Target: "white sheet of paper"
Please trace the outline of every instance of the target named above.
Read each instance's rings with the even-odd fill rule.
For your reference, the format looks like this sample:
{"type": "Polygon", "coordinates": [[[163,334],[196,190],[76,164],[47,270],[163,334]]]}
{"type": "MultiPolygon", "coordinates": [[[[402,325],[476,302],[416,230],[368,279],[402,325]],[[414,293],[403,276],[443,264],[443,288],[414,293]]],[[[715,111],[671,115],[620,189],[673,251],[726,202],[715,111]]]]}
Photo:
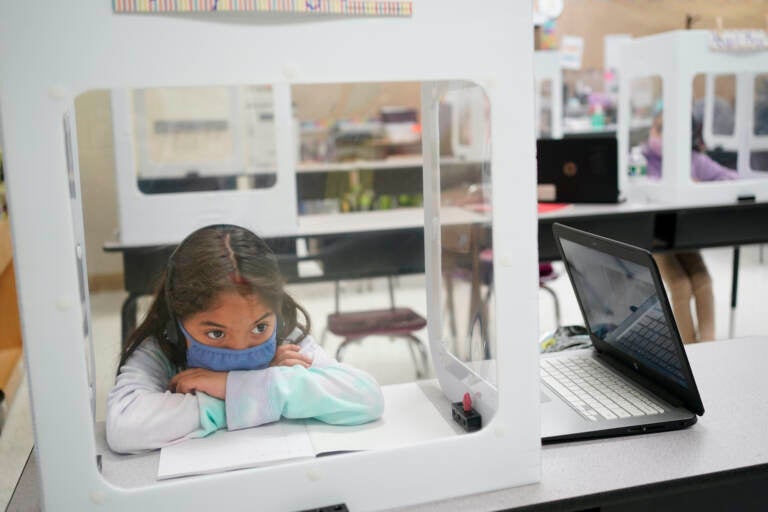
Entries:
{"type": "Polygon", "coordinates": [[[355,426],[334,426],[325,424],[315,420],[308,420],[307,427],[313,445],[317,454],[337,451],[358,450],[389,449],[457,435],[454,430],[440,414],[418,385],[413,382],[403,384],[383,386],[382,390],[385,400],[385,409],[382,419],[367,424],[355,426]]]}
{"type": "Polygon", "coordinates": [[[367,424],[355,426],[337,426],[325,424],[315,420],[297,421],[286,420],[253,428],[235,431],[219,431],[205,438],[187,440],[161,449],[158,471],[158,479],[164,479],[268,465],[305,458],[328,452],[389,449],[456,435],[455,431],[438,411],[416,383],[408,383],[381,387],[385,401],[385,409],[382,419],[367,424]]]}
{"type": "Polygon", "coordinates": [[[208,437],[188,440],[162,448],[158,470],[158,479],[163,479],[216,472],[271,464],[315,456],[304,422],[284,420],[255,428],[233,431],[218,431],[208,437]]]}

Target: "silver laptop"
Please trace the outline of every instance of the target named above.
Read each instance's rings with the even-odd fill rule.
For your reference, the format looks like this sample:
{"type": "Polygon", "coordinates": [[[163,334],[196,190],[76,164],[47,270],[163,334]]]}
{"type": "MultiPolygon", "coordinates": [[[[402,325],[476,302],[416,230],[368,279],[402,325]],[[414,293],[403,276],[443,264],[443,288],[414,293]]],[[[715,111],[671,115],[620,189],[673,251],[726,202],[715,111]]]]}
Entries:
{"type": "Polygon", "coordinates": [[[681,429],[694,424],[704,410],[659,273],[651,254],[643,249],[555,223],[553,231],[594,348],[542,355],[540,362],[542,389],[542,441],[551,442],[681,429]]]}

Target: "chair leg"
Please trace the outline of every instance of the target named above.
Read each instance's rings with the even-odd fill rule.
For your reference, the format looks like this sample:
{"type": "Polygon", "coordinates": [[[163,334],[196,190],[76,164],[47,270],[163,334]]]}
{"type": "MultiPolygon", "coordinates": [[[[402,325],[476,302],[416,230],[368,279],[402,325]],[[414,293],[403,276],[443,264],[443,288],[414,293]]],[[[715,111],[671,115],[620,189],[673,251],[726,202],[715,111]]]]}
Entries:
{"type": "Polygon", "coordinates": [[[353,342],[358,342],[363,338],[344,338],[341,343],[337,349],[335,356],[337,361],[341,363],[343,353],[345,352],[348,345],[353,342]]]}
{"type": "Polygon", "coordinates": [[[423,375],[416,357],[416,354],[411,340],[407,338],[407,344],[414,366],[417,378],[419,379],[423,378],[423,375]]]}
{"type": "Polygon", "coordinates": [[[422,341],[414,335],[410,334],[403,335],[409,342],[408,344],[409,348],[416,372],[416,376],[420,379],[426,377],[428,370],[428,358],[426,350],[422,341]],[[417,360],[413,345],[418,349],[421,356],[421,365],[417,360]]]}
{"type": "Polygon", "coordinates": [[[561,316],[560,311],[559,300],[554,290],[545,284],[540,284],[540,288],[545,290],[552,296],[553,300],[554,309],[555,315],[556,328],[559,328],[561,325],[561,316]]]}
{"type": "Polygon", "coordinates": [[[455,310],[453,286],[453,278],[448,274],[444,274],[444,280],[446,300],[446,306],[448,317],[450,336],[451,334],[452,352],[456,353],[458,334],[455,310]]]}
{"type": "Polygon", "coordinates": [[[488,308],[489,301],[492,295],[493,288],[492,283],[488,285],[485,297],[482,300],[481,313],[482,311],[481,337],[483,345],[483,355],[486,360],[491,359],[490,338],[488,322],[489,316],[489,306],[488,308]]]}

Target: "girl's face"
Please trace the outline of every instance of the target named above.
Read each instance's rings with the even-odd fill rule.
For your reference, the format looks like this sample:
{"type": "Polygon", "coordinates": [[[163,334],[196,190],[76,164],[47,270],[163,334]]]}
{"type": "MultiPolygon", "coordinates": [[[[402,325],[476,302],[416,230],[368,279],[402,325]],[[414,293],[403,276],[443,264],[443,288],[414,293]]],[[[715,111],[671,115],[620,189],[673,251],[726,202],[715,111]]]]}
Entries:
{"type": "Polygon", "coordinates": [[[276,317],[273,311],[256,295],[243,296],[236,292],[222,292],[216,299],[210,309],[190,315],[182,321],[183,326],[194,339],[203,344],[215,347],[237,350],[247,349],[264,343],[270,338],[276,326],[276,317]]]}

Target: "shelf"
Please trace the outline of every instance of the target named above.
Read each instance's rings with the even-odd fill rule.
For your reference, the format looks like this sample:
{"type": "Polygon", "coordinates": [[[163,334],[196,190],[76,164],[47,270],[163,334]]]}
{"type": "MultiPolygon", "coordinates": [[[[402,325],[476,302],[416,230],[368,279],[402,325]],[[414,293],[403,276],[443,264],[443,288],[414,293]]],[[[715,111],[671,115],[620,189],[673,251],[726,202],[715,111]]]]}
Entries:
{"type": "MultiPolygon", "coordinates": [[[[412,156],[414,157],[391,158],[384,160],[360,160],[349,162],[321,162],[299,163],[296,168],[297,174],[312,173],[345,172],[360,170],[408,169],[409,168],[421,168],[423,164],[422,156],[412,156]]],[[[441,164],[446,165],[477,164],[481,163],[480,161],[466,160],[454,157],[441,158],[441,164]]]]}
{"type": "MultiPolygon", "coordinates": [[[[388,210],[378,210],[343,213],[315,214],[299,215],[298,235],[311,236],[337,234],[341,235],[358,232],[389,231],[424,227],[424,212],[422,207],[405,207],[388,210]]],[[[451,206],[440,208],[441,225],[454,225],[486,223],[491,221],[491,216],[487,214],[474,212],[464,208],[451,206]]]]}

